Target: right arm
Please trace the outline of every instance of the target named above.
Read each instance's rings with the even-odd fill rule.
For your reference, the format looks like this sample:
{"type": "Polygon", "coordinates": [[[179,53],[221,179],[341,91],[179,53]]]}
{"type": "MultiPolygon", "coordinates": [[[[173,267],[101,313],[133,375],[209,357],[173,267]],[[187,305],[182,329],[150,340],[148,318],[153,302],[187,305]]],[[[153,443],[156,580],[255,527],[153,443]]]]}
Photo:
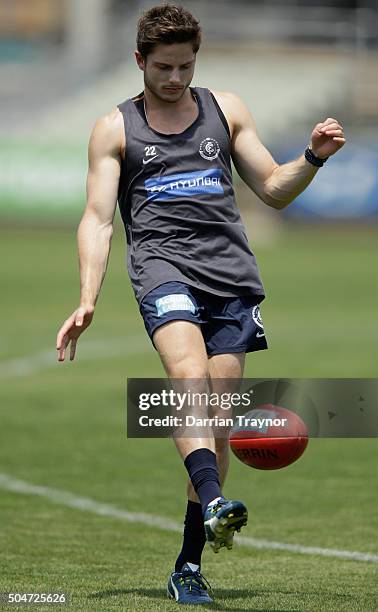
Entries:
{"type": "Polygon", "coordinates": [[[121,152],[124,145],[124,135],[122,114],[117,110],[97,121],[92,132],[89,144],[89,167],[87,181],[87,204],[77,232],[78,248],[80,271],[80,302],[79,306],[64,323],[58,333],[57,338],[58,361],[64,361],[66,348],[70,342],[70,359],[74,360],[77,340],[80,335],[90,324],[92,320],[96,303],[106,271],[113,230],[113,222],[117,200],[121,161],[121,152]]]}

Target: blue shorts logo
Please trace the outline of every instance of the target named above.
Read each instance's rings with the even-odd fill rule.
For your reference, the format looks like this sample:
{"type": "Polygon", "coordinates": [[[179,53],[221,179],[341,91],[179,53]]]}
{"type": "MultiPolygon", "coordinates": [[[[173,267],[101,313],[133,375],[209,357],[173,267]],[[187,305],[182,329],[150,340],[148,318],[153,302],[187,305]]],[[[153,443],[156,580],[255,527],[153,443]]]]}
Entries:
{"type": "Polygon", "coordinates": [[[171,294],[155,300],[156,310],[159,317],[171,311],[188,311],[194,314],[196,310],[195,306],[189,296],[185,294],[171,294]]]}
{"type": "Polygon", "coordinates": [[[183,197],[192,197],[196,195],[215,195],[224,193],[221,183],[222,170],[218,168],[213,168],[205,171],[198,171],[167,176],[163,176],[156,178],[152,178],[145,180],[145,188],[147,192],[147,200],[163,201],[183,197]]]}

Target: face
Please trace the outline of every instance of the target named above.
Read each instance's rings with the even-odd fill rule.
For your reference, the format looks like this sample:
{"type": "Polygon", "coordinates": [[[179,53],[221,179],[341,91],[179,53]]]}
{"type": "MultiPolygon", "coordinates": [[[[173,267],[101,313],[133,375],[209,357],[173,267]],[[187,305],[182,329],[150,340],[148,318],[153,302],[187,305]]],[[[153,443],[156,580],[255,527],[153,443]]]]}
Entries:
{"type": "Polygon", "coordinates": [[[144,80],[145,88],[149,89],[159,100],[170,103],[174,103],[180,100],[189,86],[192,80],[194,72],[196,56],[193,50],[192,43],[176,43],[171,45],[161,44],[157,45],[145,60],[137,50],[135,56],[139,67],[144,73],[144,80]]]}

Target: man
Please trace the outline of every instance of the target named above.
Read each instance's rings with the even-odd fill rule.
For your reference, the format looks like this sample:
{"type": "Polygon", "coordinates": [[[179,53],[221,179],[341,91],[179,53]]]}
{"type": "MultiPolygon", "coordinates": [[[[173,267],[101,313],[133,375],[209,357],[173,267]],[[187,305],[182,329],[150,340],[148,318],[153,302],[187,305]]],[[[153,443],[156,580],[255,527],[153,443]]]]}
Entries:
{"type": "MultiPolygon", "coordinates": [[[[190,87],[201,38],[200,25],[188,11],[174,5],[160,5],[148,10],[138,22],[136,61],[144,76],[144,91],[133,99],[129,99],[95,124],[89,143],[88,203],[78,230],[81,286],[80,305],[64,323],[57,336],[58,361],[64,361],[66,349],[70,343],[70,360],[74,359],[77,340],[91,322],[107,264],[117,198],[127,234],[129,274],[147,331],[170,379],[196,380],[197,390],[206,391],[227,379],[241,380],[246,353],[267,348],[259,308],[264,292],[255,259],[249,248],[245,232],[234,198],[231,170],[231,158],[242,179],[269,206],[281,210],[306,188],[327,158],[337,152],[345,142],[342,127],[333,117],[317,124],[311,134],[310,145],[298,160],[279,166],[258,138],[254,122],[244,103],[233,94],[190,87]]],[[[175,442],[189,475],[183,546],[168,584],[168,594],[180,603],[206,604],[212,601],[200,570],[201,554],[207,538],[215,553],[223,546],[232,547],[233,533],[247,523],[247,510],[242,502],[224,500],[221,490],[228,470],[228,439],[214,436],[211,429],[205,437],[176,437],[175,442]]]]}

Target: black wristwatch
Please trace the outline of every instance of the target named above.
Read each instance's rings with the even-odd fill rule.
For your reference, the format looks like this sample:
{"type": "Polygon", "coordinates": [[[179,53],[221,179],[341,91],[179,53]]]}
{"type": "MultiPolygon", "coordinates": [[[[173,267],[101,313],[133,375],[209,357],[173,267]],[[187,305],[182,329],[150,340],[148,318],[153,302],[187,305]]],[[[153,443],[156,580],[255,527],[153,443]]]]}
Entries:
{"type": "Polygon", "coordinates": [[[307,161],[313,165],[317,167],[322,167],[327,160],[329,159],[328,157],[324,158],[320,158],[314,155],[314,154],[309,146],[305,149],[304,155],[307,161]]]}

